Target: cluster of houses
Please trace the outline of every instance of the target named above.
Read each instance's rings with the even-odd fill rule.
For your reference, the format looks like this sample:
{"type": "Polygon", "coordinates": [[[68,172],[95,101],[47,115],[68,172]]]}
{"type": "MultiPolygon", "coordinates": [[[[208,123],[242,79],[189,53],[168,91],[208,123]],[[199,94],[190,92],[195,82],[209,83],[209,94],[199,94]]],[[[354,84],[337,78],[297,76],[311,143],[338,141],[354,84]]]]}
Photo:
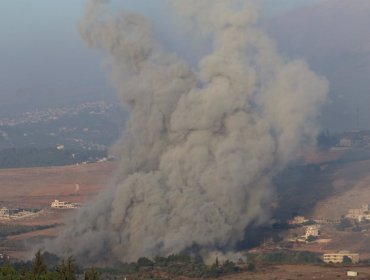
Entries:
{"type": "Polygon", "coordinates": [[[5,220],[22,218],[27,217],[34,214],[34,212],[29,211],[22,209],[10,209],[6,207],[2,207],[1,209],[0,207],[0,220],[5,220]]]}
{"type": "Polygon", "coordinates": [[[369,205],[367,204],[362,204],[361,208],[355,209],[349,209],[347,214],[345,217],[349,219],[353,219],[358,221],[361,222],[365,220],[366,220],[370,221],[369,205]]]}
{"type": "MultiPolygon", "coordinates": [[[[10,209],[6,207],[2,207],[1,209],[0,207],[0,220],[7,220],[18,219],[28,217],[35,214],[35,212],[33,212],[23,209],[10,209]]],[[[55,201],[51,202],[50,207],[56,209],[76,209],[80,207],[80,203],[63,202],[65,201],[53,200],[55,201]]]]}
{"type": "MultiPolygon", "coordinates": [[[[323,261],[326,263],[344,263],[347,258],[347,262],[349,259],[351,263],[357,263],[360,261],[360,257],[358,253],[352,253],[348,251],[340,251],[337,253],[327,253],[322,256],[323,261]]],[[[316,239],[320,237],[320,227],[319,223],[327,224],[332,223],[336,223],[336,220],[313,220],[317,224],[309,225],[305,225],[305,234],[300,238],[294,241],[308,242],[311,239],[316,239]]],[[[350,209],[347,217],[352,219],[356,219],[361,221],[361,219],[370,219],[370,215],[368,213],[368,205],[364,203],[360,209],[350,209]]],[[[288,222],[291,225],[303,225],[313,221],[307,219],[303,216],[297,216],[288,222]]]]}
{"type": "MultiPolygon", "coordinates": [[[[297,239],[296,241],[300,241],[305,242],[309,240],[312,238],[316,239],[317,238],[320,236],[320,225],[318,224],[311,224],[305,226],[305,232],[301,239],[297,239]]],[[[307,223],[311,222],[311,220],[307,219],[303,216],[295,216],[293,219],[288,222],[291,225],[303,225],[307,223]]]]}
{"type": "Polygon", "coordinates": [[[354,131],[350,132],[346,132],[338,135],[339,140],[338,143],[338,147],[347,148],[369,148],[370,146],[370,131],[354,131]]]}

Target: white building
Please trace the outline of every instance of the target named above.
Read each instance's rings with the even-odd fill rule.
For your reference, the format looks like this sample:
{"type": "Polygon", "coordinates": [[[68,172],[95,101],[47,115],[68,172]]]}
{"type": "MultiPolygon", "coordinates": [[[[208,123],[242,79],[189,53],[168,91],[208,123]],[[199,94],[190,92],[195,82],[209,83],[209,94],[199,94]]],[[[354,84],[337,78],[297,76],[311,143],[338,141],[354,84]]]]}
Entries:
{"type": "Polygon", "coordinates": [[[308,226],[306,227],[305,236],[306,240],[309,236],[318,237],[320,234],[319,229],[321,228],[317,225],[311,225],[313,226],[308,226]]]}
{"type": "Polygon", "coordinates": [[[4,218],[7,217],[7,218],[10,217],[10,210],[8,208],[4,207],[0,209],[0,217],[4,218]]]}
{"type": "Polygon", "coordinates": [[[343,263],[344,257],[347,257],[351,259],[352,263],[358,263],[360,259],[359,254],[357,253],[351,253],[348,251],[341,251],[338,253],[332,253],[324,254],[323,257],[323,261],[326,263],[343,263]]]}
{"type": "Polygon", "coordinates": [[[353,143],[352,144],[352,139],[348,138],[344,138],[340,139],[340,141],[339,146],[342,147],[352,147],[353,143]]]}
{"type": "Polygon", "coordinates": [[[80,205],[77,203],[73,203],[60,201],[58,200],[54,200],[51,204],[51,208],[62,209],[74,209],[79,208],[80,205]]]}
{"type": "Polygon", "coordinates": [[[355,209],[349,209],[348,213],[346,216],[346,218],[353,219],[357,220],[361,222],[363,220],[370,220],[369,205],[367,204],[362,204],[361,208],[355,209]]]}
{"type": "Polygon", "coordinates": [[[350,277],[357,277],[358,276],[358,272],[352,271],[347,271],[347,276],[350,277]]]}
{"type": "Polygon", "coordinates": [[[293,219],[288,222],[291,225],[300,225],[308,221],[304,216],[295,216],[293,219]]]}
{"type": "Polygon", "coordinates": [[[65,148],[65,146],[63,145],[58,145],[57,148],[57,150],[64,150],[65,148]]]}

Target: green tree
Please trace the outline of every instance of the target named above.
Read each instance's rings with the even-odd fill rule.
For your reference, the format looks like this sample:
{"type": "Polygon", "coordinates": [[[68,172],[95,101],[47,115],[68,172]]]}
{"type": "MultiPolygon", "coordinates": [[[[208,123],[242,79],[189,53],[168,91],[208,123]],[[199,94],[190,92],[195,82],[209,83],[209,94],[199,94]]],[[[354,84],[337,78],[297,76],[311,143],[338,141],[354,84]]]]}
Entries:
{"type": "Polygon", "coordinates": [[[346,230],[348,228],[352,227],[352,223],[349,219],[343,218],[337,226],[337,228],[336,226],[337,230],[342,231],[346,230]]]}
{"type": "Polygon", "coordinates": [[[222,271],[225,273],[229,273],[238,271],[239,269],[234,262],[227,260],[223,263],[222,267],[222,271]]]}
{"type": "Polygon", "coordinates": [[[87,280],[99,280],[100,278],[99,272],[94,268],[92,268],[88,270],[85,274],[85,275],[84,279],[87,280]]]}
{"type": "Polygon", "coordinates": [[[143,257],[142,257],[138,259],[137,264],[140,267],[152,267],[154,264],[154,262],[147,258],[143,257]]]}
{"type": "Polygon", "coordinates": [[[57,274],[59,275],[61,279],[65,280],[67,276],[67,270],[64,259],[57,265],[57,266],[55,270],[56,270],[57,274]]]}
{"type": "Polygon", "coordinates": [[[313,242],[317,240],[317,237],[312,235],[309,235],[306,240],[308,242],[313,242]]]}
{"type": "Polygon", "coordinates": [[[248,264],[247,267],[247,271],[254,271],[255,269],[255,264],[252,262],[248,264]]]}
{"type": "Polygon", "coordinates": [[[344,256],[343,259],[343,264],[352,264],[352,259],[350,257],[346,256],[344,256]]]}
{"type": "Polygon", "coordinates": [[[217,256],[214,264],[214,266],[217,268],[220,266],[219,261],[217,256]]]}
{"type": "Polygon", "coordinates": [[[75,271],[75,261],[73,257],[71,256],[69,256],[67,260],[66,271],[66,280],[76,280],[75,271]]]}
{"type": "Polygon", "coordinates": [[[39,276],[48,272],[47,266],[44,261],[43,257],[40,250],[36,253],[36,254],[32,264],[32,268],[31,271],[32,275],[37,276],[39,276]]]}
{"type": "Polygon", "coordinates": [[[285,239],[283,237],[277,234],[275,234],[274,236],[273,234],[272,241],[276,244],[283,241],[285,239]]]}
{"type": "Polygon", "coordinates": [[[0,279],[3,280],[19,280],[20,278],[20,277],[14,268],[8,262],[7,264],[0,268],[0,279]]]}

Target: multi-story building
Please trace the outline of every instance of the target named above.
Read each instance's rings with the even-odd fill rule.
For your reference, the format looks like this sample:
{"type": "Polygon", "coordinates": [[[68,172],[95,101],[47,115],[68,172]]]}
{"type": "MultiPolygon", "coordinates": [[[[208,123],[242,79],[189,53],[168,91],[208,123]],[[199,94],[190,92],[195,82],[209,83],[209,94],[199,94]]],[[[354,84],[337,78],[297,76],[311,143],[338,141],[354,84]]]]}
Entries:
{"type": "Polygon", "coordinates": [[[328,253],[323,255],[323,261],[326,263],[343,263],[344,259],[344,257],[349,257],[347,258],[351,259],[352,263],[358,263],[360,259],[360,257],[358,253],[352,253],[348,251],[341,251],[337,253],[328,253]]]}

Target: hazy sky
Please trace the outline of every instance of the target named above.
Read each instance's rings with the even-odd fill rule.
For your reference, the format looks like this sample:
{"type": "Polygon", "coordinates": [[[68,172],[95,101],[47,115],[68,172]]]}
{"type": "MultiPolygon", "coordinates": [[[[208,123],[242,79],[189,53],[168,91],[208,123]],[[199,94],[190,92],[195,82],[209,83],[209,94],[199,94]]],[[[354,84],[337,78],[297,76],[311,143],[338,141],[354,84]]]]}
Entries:
{"type": "MultiPolygon", "coordinates": [[[[0,14],[0,113],[8,113],[31,109],[32,107],[56,105],[86,98],[99,98],[111,92],[105,81],[105,74],[101,67],[101,58],[98,54],[87,49],[80,39],[77,30],[77,24],[83,14],[84,0],[67,0],[63,1],[49,0],[2,0],[0,14]]],[[[115,0],[112,5],[123,7],[143,13],[161,26],[160,30],[164,29],[164,33],[171,32],[171,28],[167,21],[167,16],[165,0],[115,0]]],[[[283,12],[297,6],[315,2],[315,0],[259,0],[264,6],[264,15],[268,17],[277,13],[283,12]]],[[[198,51],[195,47],[189,49],[185,56],[198,51]]]]}

